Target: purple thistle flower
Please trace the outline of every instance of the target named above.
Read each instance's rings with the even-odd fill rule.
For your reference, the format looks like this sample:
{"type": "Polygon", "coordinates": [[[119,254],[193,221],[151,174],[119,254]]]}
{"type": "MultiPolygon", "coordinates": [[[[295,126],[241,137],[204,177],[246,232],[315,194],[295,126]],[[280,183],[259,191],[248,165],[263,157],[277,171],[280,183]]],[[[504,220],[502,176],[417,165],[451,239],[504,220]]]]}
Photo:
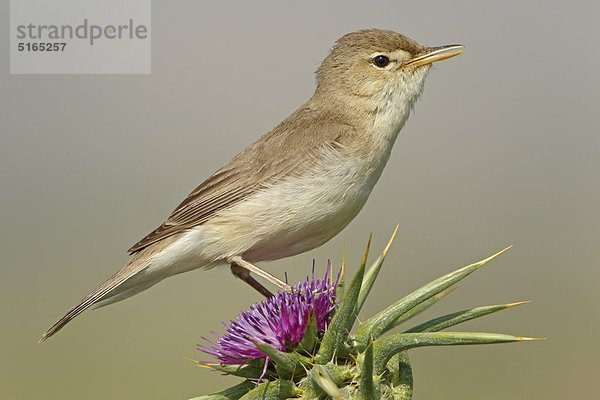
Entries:
{"type": "Polygon", "coordinates": [[[281,351],[288,352],[294,349],[302,340],[311,316],[314,314],[319,332],[324,332],[331,318],[334,307],[337,284],[329,280],[330,266],[328,265],[324,279],[314,279],[314,266],[311,279],[299,283],[293,287],[292,291],[276,293],[273,297],[251,306],[249,310],[243,312],[227,326],[224,322],[226,333],[213,341],[203,337],[211,345],[198,345],[198,349],[217,358],[222,365],[236,365],[245,364],[256,359],[265,359],[266,355],[257,348],[255,343],[265,344],[281,351]]]}

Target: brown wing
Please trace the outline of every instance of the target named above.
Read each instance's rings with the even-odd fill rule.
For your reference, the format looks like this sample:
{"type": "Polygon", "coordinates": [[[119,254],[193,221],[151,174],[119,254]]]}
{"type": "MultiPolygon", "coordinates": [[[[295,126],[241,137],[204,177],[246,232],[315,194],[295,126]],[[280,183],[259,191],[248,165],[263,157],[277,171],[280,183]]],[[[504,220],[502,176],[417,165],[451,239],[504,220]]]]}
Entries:
{"type": "Polygon", "coordinates": [[[314,155],[321,149],[327,146],[336,148],[347,138],[353,136],[354,130],[351,126],[335,121],[331,114],[316,112],[305,106],[297,111],[272,131],[266,134],[253,144],[235,157],[198,187],[177,207],[163,224],[129,249],[131,255],[165,238],[202,224],[219,211],[235,205],[254,192],[286,177],[298,174],[315,164],[314,155]]]}

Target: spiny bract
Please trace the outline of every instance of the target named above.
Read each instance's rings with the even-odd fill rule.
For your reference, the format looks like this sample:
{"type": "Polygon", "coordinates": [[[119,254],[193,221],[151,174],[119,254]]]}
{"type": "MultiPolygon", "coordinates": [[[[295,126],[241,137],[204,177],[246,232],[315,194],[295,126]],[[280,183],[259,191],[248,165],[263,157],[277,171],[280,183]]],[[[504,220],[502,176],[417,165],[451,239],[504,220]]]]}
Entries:
{"type": "Polygon", "coordinates": [[[443,276],[421,287],[360,324],[356,330],[351,332],[357,317],[376,279],[396,231],[383,252],[367,271],[366,266],[369,245],[358,271],[346,289],[342,275],[336,284],[330,282],[329,269],[324,279],[314,279],[300,284],[288,294],[278,294],[273,298],[252,307],[250,311],[244,312],[211,347],[201,346],[202,350],[219,358],[221,363],[198,363],[215,370],[244,378],[244,382],[218,393],[198,397],[192,400],[311,399],[352,399],[361,400],[384,399],[404,400],[411,399],[413,386],[412,373],[407,351],[412,348],[426,346],[487,344],[537,340],[532,338],[490,333],[440,331],[466,321],[525,303],[521,302],[480,307],[461,311],[436,318],[399,333],[381,336],[389,331],[428,308],[448,293],[455,284],[485,264],[503,253],[505,249],[492,256],[443,276]],[[302,336],[285,343],[285,349],[273,333],[286,331],[280,325],[293,332],[300,326],[304,330],[302,336]],[[292,318],[281,312],[286,303],[302,311],[294,314],[307,320],[292,318]],[[252,328],[245,335],[238,325],[248,323],[250,317],[252,328]],[[261,327],[257,315],[266,324],[267,334],[261,327]],[[240,353],[235,352],[235,343],[240,343],[240,353]],[[243,360],[235,355],[246,356],[243,360]]]}

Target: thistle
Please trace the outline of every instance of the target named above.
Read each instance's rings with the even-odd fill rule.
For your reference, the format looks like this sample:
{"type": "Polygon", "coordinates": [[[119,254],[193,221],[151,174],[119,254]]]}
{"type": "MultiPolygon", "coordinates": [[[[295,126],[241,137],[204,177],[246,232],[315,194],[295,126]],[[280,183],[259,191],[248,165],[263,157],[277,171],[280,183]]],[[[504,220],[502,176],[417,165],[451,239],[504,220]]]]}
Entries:
{"type": "Polygon", "coordinates": [[[353,331],[356,318],[373,286],[395,235],[395,231],[382,253],[370,268],[366,269],[369,244],[357,274],[346,288],[342,271],[336,282],[332,281],[329,266],[323,279],[312,278],[294,286],[291,291],[277,293],[274,297],[254,305],[225,327],[227,332],[215,340],[204,339],[207,344],[199,345],[200,350],[217,358],[220,362],[198,364],[224,373],[245,378],[242,383],[215,394],[198,397],[192,400],[311,399],[351,399],[362,400],[383,399],[406,400],[412,398],[413,381],[408,349],[426,346],[490,344],[527,341],[539,339],[492,333],[441,331],[466,321],[526,303],[521,302],[473,308],[438,317],[399,333],[384,335],[431,306],[443,297],[460,281],[507,250],[503,250],[483,260],[459,269],[429,283],[404,297],[362,323],[353,331]]]}
{"type": "Polygon", "coordinates": [[[256,360],[265,359],[265,373],[268,362],[268,356],[261,350],[261,346],[270,346],[279,351],[288,352],[295,350],[304,338],[303,347],[306,351],[309,340],[313,345],[317,342],[310,338],[310,333],[315,331],[323,333],[333,312],[335,303],[336,285],[330,281],[329,276],[330,266],[328,265],[324,279],[315,279],[313,270],[312,279],[301,282],[295,286],[288,292],[279,292],[265,301],[251,306],[250,310],[242,312],[239,316],[226,327],[226,334],[218,338],[216,342],[203,338],[210,345],[198,345],[198,349],[217,358],[221,365],[243,365],[256,360]]]}

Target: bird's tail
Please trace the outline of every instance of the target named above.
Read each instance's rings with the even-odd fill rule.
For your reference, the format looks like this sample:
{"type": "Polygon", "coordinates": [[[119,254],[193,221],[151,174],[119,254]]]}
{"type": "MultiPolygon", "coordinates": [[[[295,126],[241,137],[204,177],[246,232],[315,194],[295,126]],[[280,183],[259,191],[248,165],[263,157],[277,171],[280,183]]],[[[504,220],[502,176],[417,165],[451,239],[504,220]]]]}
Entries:
{"type": "Polygon", "coordinates": [[[64,327],[69,322],[91,306],[97,303],[100,306],[112,303],[133,295],[145,289],[153,284],[143,284],[139,288],[124,283],[147,267],[147,262],[136,262],[134,257],[126,266],[109,278],[98,287],[90,293],[45,331],[39,341],[40,342],[44,341],[64,327]]]}

